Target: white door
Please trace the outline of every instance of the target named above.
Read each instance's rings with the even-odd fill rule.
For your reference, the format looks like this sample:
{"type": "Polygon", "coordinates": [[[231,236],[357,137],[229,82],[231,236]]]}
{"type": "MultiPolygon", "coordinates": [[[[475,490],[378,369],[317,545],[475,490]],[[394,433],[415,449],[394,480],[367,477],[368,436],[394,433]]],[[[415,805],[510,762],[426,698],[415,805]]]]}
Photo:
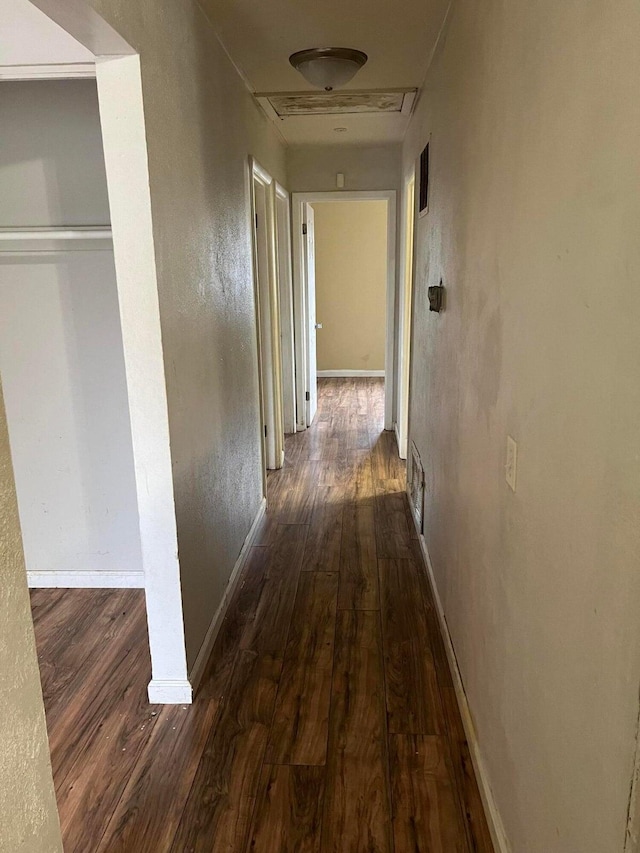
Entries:
{"type": "Polygon", "coordinates": [[[315,284],[315,250],[314,227],[314,212],[312,206],[308,203],[304,203],[303,208],[304,259],[307,305],[307,383],[306,416],[307,426],[310,426],[317,411],[317,368],[316,345],[316,307],[315,284]]]}

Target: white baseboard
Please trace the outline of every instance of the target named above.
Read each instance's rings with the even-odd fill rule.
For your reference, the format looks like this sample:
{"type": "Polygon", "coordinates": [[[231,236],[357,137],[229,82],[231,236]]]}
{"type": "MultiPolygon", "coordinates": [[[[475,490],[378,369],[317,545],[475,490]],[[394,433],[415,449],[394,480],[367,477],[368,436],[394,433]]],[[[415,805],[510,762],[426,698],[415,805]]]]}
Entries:
{"type": "Polygon", "coordinates": [[[85,571],[81,570],[73,571],[35,570],[27,572],[28,587],[33,588],[144,588],[144,571],[85,571]]]}
{"type": "Polygon", "coordinates": [[[245,560],[266,510],[266,498],[263,497],[260,507],[244,542],[231,574],[221,602],[213,617],[193,666],[188,676],[190,684],[195,694],[203,675],[223,620],[225,616],[232,596],[238,583],[245,560]]]}
{"type": "Polygon", "coordinates": [[[393,426],[398,450],[398,454],[401,459],[407,461],[407,451],[406,442],[404,448],[403,448],[401,439],[399,433],[398,423],[396,421],[393,426]]]}
{"type": "Polygon", "coordinates": [[[191,704],[193,694],[191,685],[188,680],[164,680],[152,679],[148,685],[148,696],[150,704],[191,704]]]}
{"type": "Polygon", "coordinates": [[[358,377],[385,377],[385,370],[361,370],[341,369],[339,370],[318,370],[316,375],[320,378],[335,378],[358,377]]]}
{"type": "Polygon", "coordinates": [[[448,660],[453,679],[456,696],[465,732],[488,825],[496,853],[511,853],[511,851],[490,785],[480,748],[451,637],[448,628],[444,611],[437,587],[431,561],[424,536],[418,531],[421,550],[437,610],[441,632],[445,645],[448,660]]]}

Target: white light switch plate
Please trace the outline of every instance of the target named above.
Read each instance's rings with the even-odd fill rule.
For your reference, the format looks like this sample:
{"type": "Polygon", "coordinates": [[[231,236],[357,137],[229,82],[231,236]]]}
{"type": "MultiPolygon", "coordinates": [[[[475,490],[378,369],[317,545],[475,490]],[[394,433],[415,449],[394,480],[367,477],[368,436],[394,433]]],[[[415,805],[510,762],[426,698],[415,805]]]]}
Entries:
{"type": "Polygon", "coordinates": [[[507,445],[505,471],[505,478],[507,483],[514,492],[516,491],[517,463],[517,445],[515,441],[511,436],[507,436],[507,445]]]}

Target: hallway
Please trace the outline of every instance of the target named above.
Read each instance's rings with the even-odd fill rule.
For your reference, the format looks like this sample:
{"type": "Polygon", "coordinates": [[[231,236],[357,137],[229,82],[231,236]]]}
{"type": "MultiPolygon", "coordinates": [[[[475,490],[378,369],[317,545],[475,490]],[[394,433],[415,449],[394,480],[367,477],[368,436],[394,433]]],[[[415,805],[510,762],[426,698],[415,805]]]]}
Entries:
{"type": "Polygon", "coordinates": [[[32,594],[41,670],[56,676],[45,680],[45,702],[52,748],[70,728],[83,732],[69,759],[54,748],[54,772],[66,851],[154,851],[257,851],[263,853],[427,851],[488,853],[492,850],[431,597],[405,495],[404,465],[397,456],[394,434],[382,431],[384,400],[383,380],[328,379],[319,381],[319,409],[312,429],[287,438],[286,467],[268,477],[269,510],[249,555],[194,706],[150,708],[142,702],[150,665],[138,646],[145,613],[135,602],[140,592],[37,591],[32,594]],[[93,619],[112,596],[112,672],[101,666],[104,707],[92,697],[93,715],[87,715],[76,698],[74,723],[63,714],[78,686],[70,653],[61,664],[45,626],[63,597],[82,604],[84,636],[72,648],[99,648],[106,619],[93,619]],[[45,608],[44,595],[52,597],[52,608],[45,608]]]}

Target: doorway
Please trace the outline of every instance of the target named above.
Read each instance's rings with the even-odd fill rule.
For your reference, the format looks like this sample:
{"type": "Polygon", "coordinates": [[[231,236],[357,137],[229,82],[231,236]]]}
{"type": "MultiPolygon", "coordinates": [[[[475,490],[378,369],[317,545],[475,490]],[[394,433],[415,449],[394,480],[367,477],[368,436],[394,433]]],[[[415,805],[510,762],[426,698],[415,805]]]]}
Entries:
{"type": "MultiPolygon", "coordinates": [[[[29,349],[30,371],[39,370],[32,391],[42,390],[51,411],[67,404],[64,442],[54,432],[50,438],[63,463],[58,499],[55,481],[46,496],[55,513],[80,507],[64,535],[77,541],[75,568],[63,578],[62,570],[73,562],[56,551],[58,541],[43,551],[38,540],[47,527],[37,521],[38,508],[31,500],[23,527],[23,545],[32,569],[31,584],[46,587],[145,588],[128,594],[143,601],[142,620],[148,633],[151,668],[148,696],[153,703],[191,703],[192,693],[187,671],[164,367],[159,312],[139,56],[94,10],[89,33],[82,2],[70,11],[64,0],[48,0],[45,14],[34,4],[16,1],[11,53],[3,56],[0,72],[4,87],[46,84],[88,86],[97,100],[96,126],[103,143],[91,153],[78,137],[67,146],[62,136],[73,134],[77,120],[65,124],[59,115],[55,137],[41,127],[30,138],[26,157],[3,146],[3,156],[11,158],[1,178],[39,181],[37,192],[2,193],[6,217],[0,238],[9,288],[31,268],[27,286],[19,290],[20,303],[8,297],[12,310],[28,320],[30,338],[37,337],[40,350],[29,349]],[[90,208],[97,149],[102,173],[102,208],[90,208]],[[47,382],[45,371],[53,372],[56,365],[68,373],[63,395],[47,382]],[[107,384],[113,393],[102,421],[99,416],[107,384]],[[55,358],[46,359],[44,332],[55,349],[55,358]],[[42,210],[19,208],[26,200],[40,204],[42,210]],[[58,158],[45,153],[46,145],[57,145],[58,158]],[[85,476],[89,460],[100,478],[85,476]],[[113,441],[117,447],[117,466],[110,457],[113,441]],[[114,500],[118,500],[121,512],[111,515],[114,500]],[[39,304],[38,286],[49,301],[39,304]],[[108,554],[114,541],[123,547],[108,554]],[[72,482],[72,488],[61,485],[63,477],[72,482]],[[38,337],[38,318],[43,334],[38,337]]],[[[15,328],[7,329],[3,360],[10,359],[8,417],[29,389],[19,385],[19,370],[28,362],[15,359],[15,328]]],[[[45,465],[29,472],[25,464],[33,454],[33,418],[18,454],[18,492],[27,495],[26,485],[43,482],[45,465]]],[[[14,447],[19,425],[14,417],[10,427],[14,447]]],[[[44,109],[34,111],[34,123],[44,119],[44,109]]],[[[48,464],[48,474],[56,476],[55,464],[48,464]]]]}
{"type": "MultiPolygon", "coordinates": [[[[393,430],[393,406],[395,387],[394,358],[396,224],[396,191],[351,192],[293,193],[293,245],[295,306],[297,430],[304,430],[312,424],[317,410],[317,376],[384,376],[384,430],[393,430]],[[366,250],[367,230],[366,225],[358,246],[363,252],[358,263],[355,243],[349,242],[348,235],[355,232],[356,220],[350,218],[349,212],[357,213],[359,204],[363,204],[362,214],[373,215],[376,202],[378,214],[384,215],[384,226],[366,250]],[[322,259],[323,277],[332,292],[317,296],[319,251],[322,259]],[[371,338],[363,346],[363,333],[376,325],[376,315],[379,319],[379,351],[371,338]],[[380,260],[381,290],[376,291],[372,284],[377,278],[369,264],[375,254],[380,260]],[[323,246],[319,247],[316,220],[319,215],[322,219],[323,246]],[[329,314],[329,326],[316,309],[320,303],[329,314]],[[332,217],[334,226],[326,224],[332,217]],[[339,364],[335,359],[350,362],[339,364]],[[331,208],[333,216],[325,215],[331,208]],[[318,366],[319,353],[322,360],[318,366]]],[[[373,222],[382,220],[373,216],[369,237],[373,235],[373,222]]]]}
{"type": "MultiPolygon", "coordinates": [[[[253,241],[257,344],[258,354],[263,465],[265,476],[264,487],[266,496],[266,471],[280,469],[284,463],[284,432],[283,367],[281,334],[282,324],[280,285],[286,290],[286,263],[278,250],[283,241],[283,234],[279,236],[278,221],[280,221],[280,233],[286,224],[286,216],[277,200],[286,194],[282,189],[278,193],[275,181],[255,160],[251,159],[251,213],[253,221],[253,241]]],[[[287,351],[292,348],[287,341],[287,351]]],[[[289,418],[294,417],[289,410],[289,418]]],[[[285,321],[287,308],[285,304],[285,321]]]]}

